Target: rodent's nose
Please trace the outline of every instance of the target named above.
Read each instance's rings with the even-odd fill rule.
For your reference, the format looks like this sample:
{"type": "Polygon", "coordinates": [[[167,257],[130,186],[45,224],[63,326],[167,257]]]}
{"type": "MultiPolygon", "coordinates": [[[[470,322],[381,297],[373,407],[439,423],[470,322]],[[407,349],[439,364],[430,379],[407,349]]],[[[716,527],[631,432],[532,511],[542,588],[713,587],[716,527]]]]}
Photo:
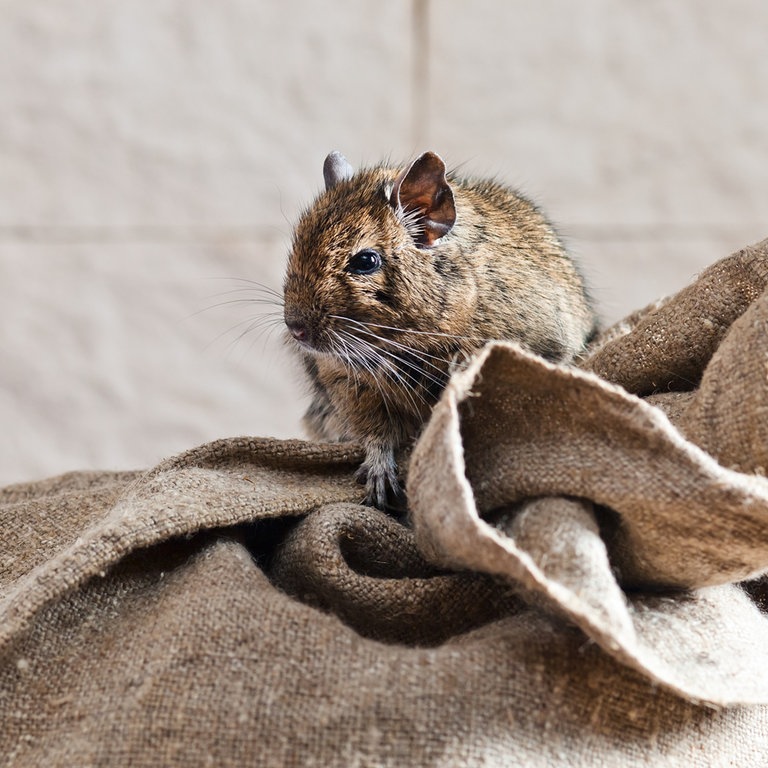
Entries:
{"type": "Polygon", "coordinates": [[[298,341],[306,341],[307,337],[307,327],[302,323],[295,320],[286,320],[286,326],[293,337],[298,341]]]}

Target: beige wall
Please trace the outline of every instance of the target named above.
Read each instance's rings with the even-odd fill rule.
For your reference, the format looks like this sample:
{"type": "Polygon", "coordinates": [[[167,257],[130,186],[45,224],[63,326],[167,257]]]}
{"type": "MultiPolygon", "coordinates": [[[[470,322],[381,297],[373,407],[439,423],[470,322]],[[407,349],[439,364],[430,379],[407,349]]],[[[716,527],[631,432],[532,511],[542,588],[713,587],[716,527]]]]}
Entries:
{"type": "Polygon", "coordinates": [[[234,434],[297,436],[305,399],[289,360],[276,343],[238,334],[260,306],[237,304],[201,311],[218,302],[250,296],[233,277],[279,286],[291,222],[320,186],[322,157],[332,148],[340,149],[355,163],[408,157],[428,147],[473,172],[495,174],[533,195],[549,212],[580,257],[607,321],[680,287],[705,265],[733,249],[767,235],[768,59],[765,55],[768,11],[760,0],[678,2],[614,0],[516,2],[441,0],[270,2],[254,0],[3,1],[0,37],[0,482],[7,483],[78,468],[138,468],[203,441],[234,434]]]}

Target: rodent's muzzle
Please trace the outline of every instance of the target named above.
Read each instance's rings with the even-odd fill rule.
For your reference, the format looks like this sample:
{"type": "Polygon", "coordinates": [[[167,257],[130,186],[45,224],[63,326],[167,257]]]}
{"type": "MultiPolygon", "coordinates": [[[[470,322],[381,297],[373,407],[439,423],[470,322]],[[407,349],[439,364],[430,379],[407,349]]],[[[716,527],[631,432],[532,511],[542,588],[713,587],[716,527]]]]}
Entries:
{"type": "Polygon", "coordinates": [[[300,346],[308,350],[318,350],[319,338],[318,327],[318,323],[306,313],[286,305],[284,312],[284,322],[292,338],[298,342],[300,346]]]}
{"type": "Polygon", "coordinates": [[[328,318],[324,304],[317,295],[317,288],[303,277],[289,274],[284,284],[283,295],[283,314],[285,325],[291,336],[304,350],[311,352],[323,352],[328,345],[327,332],[328,318]]]}
{"type": "Polygon", "coordinates": [[[307,327],[299,321],[295,320],[290,321],[286,320],[286,325],[292,337],[300,342],[305,342],[307,339],[307,327]]]}
{"type": "Polygon", "coordinates": [[[310,325],[304,317],[299,313],[286,308],[284,311],[284,321],[287,328],[293,338],[297,341],[303,344],[309,343],[310,339],[310,325]]]}

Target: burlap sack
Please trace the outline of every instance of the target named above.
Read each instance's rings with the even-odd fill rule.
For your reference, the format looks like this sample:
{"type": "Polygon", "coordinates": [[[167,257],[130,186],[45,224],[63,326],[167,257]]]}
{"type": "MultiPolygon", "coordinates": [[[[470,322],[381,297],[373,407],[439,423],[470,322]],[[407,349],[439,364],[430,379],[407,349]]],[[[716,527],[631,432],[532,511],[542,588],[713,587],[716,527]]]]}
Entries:
{"type": "Polygon", "coordinates": [[[606,333],[578,371],[551,365],[509,344],[493,344],[451,382],[414,451],[407,479],[413,529],[359,503],[362,493],[352,476],[363,455],[357,446],[240,438],[212,443],[165,462],[146,474],[79,474],[0,490],[0,754],[5,765],[112,765],[759,766],[768,764],[768,621],[759,606],[766,593],[758,576],[768,570],[768,482],[762,476],[766,449],[768,352],[768,240],[716,264],[687,290],[606,333]]]}

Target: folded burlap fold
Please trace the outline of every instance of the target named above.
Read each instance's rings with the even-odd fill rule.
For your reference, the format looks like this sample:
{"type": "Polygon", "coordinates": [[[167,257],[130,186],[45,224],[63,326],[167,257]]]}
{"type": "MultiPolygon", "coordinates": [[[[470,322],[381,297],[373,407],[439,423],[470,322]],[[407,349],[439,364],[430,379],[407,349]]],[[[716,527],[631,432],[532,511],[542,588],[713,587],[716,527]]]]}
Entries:
{"type": "Polygon", "coordinates": [[[734,583],[768,571],[768,482],[761,474],[768,445],[768,297],[764,292],[768,267],[768,240],[718,263],[677,296],[639,316],[582,362],[582,369],[555,366],[509,343],[489,345],[465,372],[455,375],[414,451],[409,477],[409,495],[419,548],[436,564],[493,574],[522,585],[564,613],[611,654],[690,698],[719,703],[768,702],[768,620],[734,583]],[[661,410],[589,371],[596,371],[644,394],[685,384],[691,391],[683,401],[675,399],[675,427],[661,410]]]}

